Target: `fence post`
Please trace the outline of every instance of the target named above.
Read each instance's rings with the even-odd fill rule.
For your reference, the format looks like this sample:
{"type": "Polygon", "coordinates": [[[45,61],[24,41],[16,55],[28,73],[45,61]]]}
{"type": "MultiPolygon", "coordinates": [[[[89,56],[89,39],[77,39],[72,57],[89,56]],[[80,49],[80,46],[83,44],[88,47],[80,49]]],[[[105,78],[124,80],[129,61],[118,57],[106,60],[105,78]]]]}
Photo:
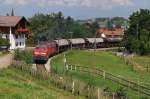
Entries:
{"type": "Polygon", "coordinates": [[[73,65],[71,65],[71,72],[73,69],[73,65]]]}
{"type": "Polygon", "coordinates": [[[106,73],[103,69],[103,77],[105,81],[105,79],[106,73]]]}
{"type": "Polygon", "coordinates": [[[73,80],[72,85],[72,94],[74,94],[74,86],[75,84],[73,80]]]}
{"type": "Polygon", "coordinates": [[[115,93],[113,93],[113,99],[115,99],[115,93]]]}
{"type": "Polygon", "coordinates": [[[100,89],[98,87],[98,99],[100,99],[100,89]]]}
{"type": "Polygon", "coordinates": [[[67,65],[66,63],[66,69],[68,72],[69,67],[68,63],[67,65]]]}
{"type": "Polygon", "coordinates": [[[130,90],[130,85],[131,87],[130,81],[128,81],[128,87],[130,90]]]}
{"type": "Polygon", "coordinates": [[[147,64],[147,72],[149,72],[149,66],[147,64]]]}
{"type": "Polygon", "coordinates": [[[140,99],[140,82],[138,78],[138,99],[140,99]]]}
{"type": "Polygon", "coordinates": [[[76,70],[76,64],[75,66],[75,72],[76,70]]]}

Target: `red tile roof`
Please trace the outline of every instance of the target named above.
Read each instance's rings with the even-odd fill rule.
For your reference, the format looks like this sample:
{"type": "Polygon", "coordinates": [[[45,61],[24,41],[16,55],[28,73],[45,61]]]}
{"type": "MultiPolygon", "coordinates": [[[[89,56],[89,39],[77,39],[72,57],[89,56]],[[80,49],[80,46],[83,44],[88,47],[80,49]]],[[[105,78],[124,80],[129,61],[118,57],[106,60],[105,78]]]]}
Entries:
{"type": "Polygon", "coordinates": [[[101,29],[99,30],[99,34],[105,34],[107,36],[123,36],[124,34],[124,29],[120,29],[122,28],[118,29],[112,30],[105,29],[101,29]]]}

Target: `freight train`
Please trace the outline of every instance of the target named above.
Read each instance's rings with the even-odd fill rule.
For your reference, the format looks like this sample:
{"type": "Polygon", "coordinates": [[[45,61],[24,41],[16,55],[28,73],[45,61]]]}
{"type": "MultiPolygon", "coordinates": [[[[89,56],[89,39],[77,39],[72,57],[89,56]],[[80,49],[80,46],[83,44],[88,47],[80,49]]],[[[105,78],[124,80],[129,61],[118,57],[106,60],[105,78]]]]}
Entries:
{"type": "Polygon", "coordinates": [[[41,63],[39,62],[46,63],[48,61],[49,57],[57,53],[65,51],[69,49],[84,49],[101,48],[116,47],[120,47],[122,46],[121,41],[123,39],[119,38],[104,38],[106,39],[102,38],[78,38],[74,39],[62,39],[56,40],[45,42],[41,42],[37,44],[33,51],[34,61],[36,63],[41,63]]]}

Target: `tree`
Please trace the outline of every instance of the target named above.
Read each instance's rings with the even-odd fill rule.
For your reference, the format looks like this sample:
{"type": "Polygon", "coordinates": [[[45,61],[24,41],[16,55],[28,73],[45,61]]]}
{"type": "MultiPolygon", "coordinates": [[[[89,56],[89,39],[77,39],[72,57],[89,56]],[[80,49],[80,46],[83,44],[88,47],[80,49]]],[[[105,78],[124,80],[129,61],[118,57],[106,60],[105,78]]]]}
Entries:
{"type": "Polygon", "coordinates": [[[14,9],[12,8],[11,16],[14,16],[14,9]]]}
{"type": "Polygon", "coordinates": [[[0,46],[5,46],[9,47],[10,45],[9,41],[5,39],[3,39],[0,35],[0,46]]]}
{"type": "MultiPolygon", "coordinates": [[[[30,20],[30,28],[33,33],[33,38],[34,42],[42,41],[46,41],[60,38],[70,38],[70,33],[68,32],[72,32],[73,33],[72,37],[75,38],[83,37],[81,38],[88,37],[93,37],[93,35],[95,32],[97,28],[96,25],[93,24],[91,28],[87,28],[86,25],[83,25],[76,21],[72,18],[69,15],[66,19],[63,15],[62,12],[58,12],[58,13],[47,14],[43,14],[39,13],[35,14],[32,18],[28,19],[30,20]]],[[[31,38],[30,41],[32,41],[31,38]]]]}
{"type": "Polygon", "coordinates": [[[109,19],[107,24],[109,25],[107,26],[109,30],[112,30],[113,28],[113,23],[111,19],[109,19]]]}
{"type": "Polygon", "coordinates": [[[123,39],[125,46],[126,44],[126,48],[131,52],[134,52],[139,54],[141,55],[150,54],[150,26],[149,28],[150,20],[150,10],[145,9],[141,9],[140,11],[135,12],[130,16],[129,20],[130,26],[128,30],[126,32],[124,37],[124,41],[123,39]]]}

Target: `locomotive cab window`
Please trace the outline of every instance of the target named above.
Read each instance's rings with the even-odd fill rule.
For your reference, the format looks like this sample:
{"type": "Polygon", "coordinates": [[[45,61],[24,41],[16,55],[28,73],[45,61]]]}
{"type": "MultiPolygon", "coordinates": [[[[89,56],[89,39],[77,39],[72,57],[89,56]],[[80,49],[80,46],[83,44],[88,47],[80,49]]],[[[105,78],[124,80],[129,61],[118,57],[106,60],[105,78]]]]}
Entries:
{"type": "Polygon", "coordinates": [[[47,48],[46,47],[42,47],[41,49],[46,50],[47,48]]]}

